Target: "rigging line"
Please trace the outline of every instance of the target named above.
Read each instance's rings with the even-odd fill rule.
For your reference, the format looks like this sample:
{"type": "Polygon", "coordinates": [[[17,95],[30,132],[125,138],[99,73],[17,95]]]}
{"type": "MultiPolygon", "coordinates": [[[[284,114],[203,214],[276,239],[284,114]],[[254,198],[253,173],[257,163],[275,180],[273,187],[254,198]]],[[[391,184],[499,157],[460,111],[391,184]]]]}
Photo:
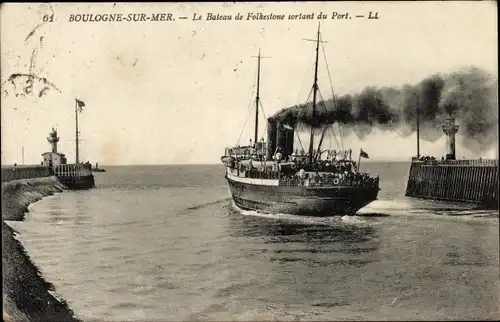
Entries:
{"type": "Polygon", "coordinates": [[[303,145],[300,139],[300,137],[297,132],[297,138],[301,147],[301,150],[305,150],[304,149],[303,145]]]}
{"type": "MultiPolygon", "coordinates": [[[[337,134],[335,133],[334,124],[329,125],[325,126],[324,131],[327,131],[329,128],[331,131],[332,135],[335,139],[337,146],[341,149],[342,149],[341,145],[337,137],[337,134]]],[[[323,106],[325,109],[325,111],[327,111],[326,106],[326,104],[324,104],[324,99],[320,90],[319,89],[319,94],[322,100],[323,106]]],[[[330,145],[331,143],[331,139],[329,136],[330,140],[330,145]]]]}
{"type": "MultiPolygon", "coordinates": [[[[313,88],[311,88],[308,96],[306,100],[305,107],[302,109],[300,111],[297,117],[297,120],[301,120],[299,119],[303,116],[302,115],[307,108],[307,105],[309,101],[311,94],[313,90],[313,88]]],[[[297,124],[298,126],[300,122],[297,122],[295,128],[294,126],[294,131],[297,135],[298,140],[299,138],[299,143],[300,143],[302,148],[303,148],[302,144],[300,140],[299,132],[297,129],[297,124]]]]}
{"type": "Polygon", "coordinates": [[[267,125],[268,127],[267,121],[267,117],[266,115],[261,101],[259,99],[260,106],[262,113],[262,114],[264,117],[265,123],[263,136],[264,136],[267,130],[267,125]]]}
{"type": "Polygon", "coordinates": [[[340,142],[341,146],[339,147],[343,150],[344,149],[343,140],[343,128],[341,123],[339,122],[337,122],[338,128],[339,128],[340,136],[340,140],[341,140],[340,142]]]}
{"type": "Polygon", "coordinates": [[[331,136],[328,136],[329,144],[329,148],[331,151],[332,147],[332,143],[331,136]]]}
{"type": "Polygon", "coordinates": [[[326,131],[330,130],[330,131],[332,135],[330,136],[327,137],[329,137],[330,147],[331,149],[332,143],[331,136],[333,136],[335,139],[335,141],[337,145],[337,147],[339,146],[339,142],[337,138],[337,136],[333,127],[333,125],[329,125],[331,126],[327,126],[329,127],[324,130],[326,131]]]}
{"type": "Polygon", "coordinates": [[[323,54],[327,71],[328,79],[329,79],[330,87],[332,94],[332,99],[335,105],[333,106],[337,107],[337,103],[335,93],[334,93],[332,80],[330,70],[328,63],[328,61],[326,55],[325,45],[322,41],[322,44],[323,54]]]}
{"type": "Polygon", "coordinates": [[[245,121],[244,125],[237,142],[236,145],[239,145],[242,135],[245,129],[248,122],[249,116],[250,118],[250,114],[252,111],[252,105],[254,100],[252,99],[249,104],[247,115],[247,117],[245,121]]]}
{"type": "MultiPolygon", "coordinates": [[[[318,154],[321,153],[321,147],[323,143],[324,139],[324,137],[328,128],[328,126],[329,125],[325,124],[322,129],[321,133],[321,137],[319,142],[317,150],[318,154]]],[[[318,89],[318,93],[320,100],[321,103],[320,103],[323,107],[326,113],[328,112],[326,108],[326,104],[325,103],[324,98],[322,95],[321,90],[318,89]]]]}
{"type": "MultiPolygon", "coordinates": [[[[305,69],[303,77],[303,81],[301,85],[300,90],[297,97],[296,102],[299,102],[304,88],[304,84],[305,84],[308,78],[306,78],[306,76],[308,73],[310,69],[306,68],[305,69]]],[[[313,88],[311,88],[309,92],[308,96],[306,100],[306,108],[310,97],[313,90],[313,88]]],[[[302,115],[303,111],[303,110],[299,113],[298,118],[299,120],[302,115]]],[[[313,64],[312,66],[314,66],[313,64]]]]}
{"type": "MultiPolygon", "coordinates": [[[[324,58],[331,89],[332,95],[332,100],[334,104],[334,108],[338,108],[338,102],[335,93],[334,93],[332,80],[330,70],[326,56],[325,44],[322,42],[322,46],[324,58]]],[[[340,137],[341,145],[341,149],[343,149],[343,133],[341,124],[337,122],[339,126],[340,137]]],[[[322,41],[322,36],[320,34],[321,39],[322,41]]]]}
{"type": "Polygon", "coordinates": [[[249,97],[248,99],[251,101],[250,104],[254,102],[255,102],[255,96],[257,80],[257,71],[254,70],[254,73],[252,78],[251,78],[253,81],[252,85],[249,87],[245,96],[245,97],[249,97]]]}
{"type": "Polygon", "coordinates": [[[343,145],[343,128],[340,122],[337,122],[340,134],[340,141],[341,145],[340,147],[343,151],[344,146],[343,145]]]}
{"type": "MultiPolygon", "coordinates": [[[[319,95],[321,99],[322,103],[322,104],[326,112],[328,112],[324,99],[320,90],[318,88],[319,95]]],[[[337,143],[338,145],[339,143],[339,142],[336,135],[334,131],[332,131],[332,133],[337,143]]],[[[328,128],[332,129],[333,126],[327,125],[326,125],[324,129],[325,133],[328,129],[328,128]]]]}
{"type": "Polygon", "coordinates": [[[321,90],[318,88],[317,90],[321,100],[321,103],[320,103],[323,107],[326,113],[327,112],[329,111],[327,110],[324,98],[322,95],[321,90]]]}
{"type": "MultiPolygon", "coordinates": [[[[318,150],[319,152],[321,148],[322,143],[323,144],[324,137],[329,128],[331,128],[331,125],[325,125],[323,128],[322,138],[320,142],[321,144],[321,145],[318,145],[318,150]]],[[[318,87],[318,93],[320,97],[321,101],[321,103],[320,103],[323,107],[326,113],[328,113],[328,109],[326,108],[325,99],[320,89],[318,87]]],[[[338,145],[339,143],[337,137],[335,134],[335,132],[332,132],[333,135],[338,145]]],[[[333,100],[332,101],[333,103],[333,100]]]]}
{"type": "Polygon", "coordinates": [[[247,114],[247,117],[245,121],[244,125],[237,142],[235,146],[239,145],[241,138],[248,122],[250,113],[251,112],[251,108],[254,101],[253,95],[254,96],[257,79],[256,78],[257,71],[254,71],[254,78],[253,76],[254,81],[253,85],[250,87],[248,91],[250,92],[250,101],[247,114]]]}
{"type": "Polygon", "coordinates": [[[266,115],[262,104],[260,104],[261,110],[261,111],[263,114],[264,119],[265,119],[267,125],[267,116],[266,115]]]}
{"type": "Polygon", "coordinates": [[[299,113],[297,117],[298,120],[300,120],[300,119],[305,112],[308,106],[309,101],[314,88],[313,87],[311,88],[305,103],[304,106],[304,107],[299,113]]]}
{"type": "MultiPolygon", "coordinates": [[[[343,147],[339,145],[338,140],[337,142],[337,146],[341,152],[343,149],[343,147]]],[[[333,128],[333,127],[329,129],[332,131],[332,135],[336,136],[335,135],[335,130],[333,128]]]]}
{"type": "Polygon", "coordinates": [[[310,69],[305,68],[305,72],[303,76],[303,81],[301,85],[300,90],[298,94],[297,101],[296,99],[297,103],[299,101],[301,96],[302,96],[303,92],[305,86],[304,86],[306,82],[309,78],[306,77],[306,76],[311,68],[313,68],[314,64],[310,69]]]}
{"type": "MultiPolygon", "coordinates": [[[[337,138],[337,134],[335,132],[335,128],[334,130],[333,125],[328,126],[325,130],[325,131],[330,130],[332,135],[331,136],[333,136],[335,140],[336,145],[340,148],[340,144],[338,139],[337,138]]],[[[331,137],[329,136],[330,142],[330,146],[332,142],[331,141],[331,137]]]]}
{"type": "MultiPolygon", "coordinates": [[[[264,117],[265,124],[264,128],[264,132],[262,136],[263,137],[264,137],[267,130],[268,125],[267,118],[262,102],[263,101],[259,99],[258,103],[259,103],[260,108],[262,112],[262,116],[264,117]]],[[[264,166],[266,161],[265,154],[264,156],[260,161],[262,166],[264,166]]],[[[257,147],[257,142],[255,142],[255,146],[257,147]]]]}
{"type": "Polygon", "coordinates": [[[333,126],[333,125],[328,129],[331,131],[332,135],[336,140],[335,140],[336,146],[337,148],[341,149],[341,148],[337,139],[336,139],[337,137],[337,135],[333,126]]]}
{"type": "Polygon", "coordinates": [[[338,122],[339,132],[340,132],[341,146],[340,148],[343,150],[344,149],[343,140],[343,128],[341,124],[339,123],[338,122]]]}
{"type": "MultiPolygon", "coordinates": [[[[337,141],[336,140],[337,147],[341,150],[343,150],[344,149],[342,140],[339,141],[341,142],[337,141]]],[[[333,124],[331,130],[334,135],[338,136],[337,134],[337,130],[333,127],[335,126],[333,124]]],[[[337,123],[338,125],[338,122],[337,123]]]]}
{"type": "Polygon", "coordinates": [[[259,105],[260,103],[261,110],[266,121],[267,121],[267,117],[266,115],[263,107],[262,102],[263,101],[259,100],[259,105]]]}
{"type": "MultiPolygon", "coordinates": [[[[328,61],[326,57],[326,52],[324,43],[322,43],[323,54],[324,56],[325,62],[327,69],[327,73],[329,78],[330,86],[332,94],[332,100],[334,107],[334,109],[338,107],[338,102],[335,94],[333,89],[333,85],[331,77],[330,69],[328,65],[328,61]]],[[[335,136],[337,143],[337,144],[342,151],[343,147],[343,133],[341,125],[337,122],[339,125],[340,143],[338,142],[337,137],[335,134],[334,125],[333,123],[332,127],[332,132],[335,136]]]]}
{"type": "MultiPolygon", "coordinates": [[[[308,103],[309,101],[314,88],[312,87],[310,90],[310,91],[306,100],[305,106],[304,107],[299,113],[297,117],[297,120],[301,120],[300,119],[305,112],[306,108],[307,110],[308,103]]],[[[295,127],[294,132],[297,133],[297,137],[299,138],[299,141],[303,149],[302,143],[300,141],[299,132],[295,127]]],[[[301,122],[297,122],[297,124],[295,125],[297,125],[301,122]]]]}

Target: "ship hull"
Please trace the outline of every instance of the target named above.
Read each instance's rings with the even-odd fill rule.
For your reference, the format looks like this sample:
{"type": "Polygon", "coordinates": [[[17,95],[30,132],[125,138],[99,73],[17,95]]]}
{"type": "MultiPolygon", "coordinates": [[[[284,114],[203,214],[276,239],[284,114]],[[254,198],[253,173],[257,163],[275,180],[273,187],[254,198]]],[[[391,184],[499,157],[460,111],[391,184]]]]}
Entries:
{"type": "Polygon", "coordinates": [[[231,193],[235,205],[244,210],[253,210],[268,213],[282,213],[305,216],[320,216],[353,215],[360,209],[377,199],[378,191],[378,187],[356,187],[346,186],[324,187],[282,186],[277,186],[259,185],[234,181],[226,176],[231,193]]]}
{"type": "Polygon", "coordinates": [[[95,188],[95,184],[94,177],[93,175],[86,175],[84,176],[57,176],[58,180],[65,186],[70,190],[84,190],[88,189],[95,188]]]}

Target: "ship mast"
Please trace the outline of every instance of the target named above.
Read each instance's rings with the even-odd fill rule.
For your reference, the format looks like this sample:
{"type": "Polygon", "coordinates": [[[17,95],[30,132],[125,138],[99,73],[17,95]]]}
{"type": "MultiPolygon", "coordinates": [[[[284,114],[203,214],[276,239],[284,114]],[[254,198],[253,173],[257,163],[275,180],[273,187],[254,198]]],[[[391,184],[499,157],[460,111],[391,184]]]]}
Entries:
{"type": "Polygon", "coordinates": [[[260,99],[260,76],[261,62],[261,58],[272,58],[270,57],[265,57],[261,56],[260,49],[259,47],[259,51],[258,56],[251,56],[258,58],[257,83],[256,97],[255,104],[255,119],[254,140],[254,147],[257,148],[258,136],[258,122],[260,99]]]}
{"type": "Polygon", "coordinates": [[[76,127],[75,138],[75,149],[76,147],[75,156],[75,163],[78,164],[79,164],[79,139],[78,120],[78,103],[75,99],[75,123],[76,127]]]}
{"type": "Polygon", "coordinates": [[[256,99],[255,116],[255,125],[254,140],[254,144],[255,148],[257,148],[258,136],[258,118],[259,112],[258,114],[259,109],[259,105],[260,97],[259,98],[260,90],[260,61],[261,59],[260,50],[259,48],[259,53],[257,57],[258,59],[257,81],[256,99]]]}
{"type": "Polygon", "coordinates": [[[315,72],[314,77],[313,94],[312,111],[312,115],[311,120],[312,118],[313,123],[311,127],[310,137],[309,152],[309,162],[312,163],[313,161],[314,138],[314,118],[316,106],[316,100],[318,85],[317,86],[318,72],[318,68],[319,48],[320,30],[320,26],[318,23],[318,29],[316,43],[316,49],[315,72]]]}

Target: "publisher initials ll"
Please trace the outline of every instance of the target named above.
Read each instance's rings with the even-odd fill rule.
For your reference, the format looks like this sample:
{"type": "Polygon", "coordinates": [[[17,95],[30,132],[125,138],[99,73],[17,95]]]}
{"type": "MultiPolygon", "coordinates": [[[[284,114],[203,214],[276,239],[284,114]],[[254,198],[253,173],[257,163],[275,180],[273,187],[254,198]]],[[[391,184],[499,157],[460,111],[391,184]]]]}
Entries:
{"type": "Polygon", "coordinates": [[[378,16],[378,12],[372,13],[374,12],[369,12],[368,20],[369,19],[379,19],[378,16]]]}

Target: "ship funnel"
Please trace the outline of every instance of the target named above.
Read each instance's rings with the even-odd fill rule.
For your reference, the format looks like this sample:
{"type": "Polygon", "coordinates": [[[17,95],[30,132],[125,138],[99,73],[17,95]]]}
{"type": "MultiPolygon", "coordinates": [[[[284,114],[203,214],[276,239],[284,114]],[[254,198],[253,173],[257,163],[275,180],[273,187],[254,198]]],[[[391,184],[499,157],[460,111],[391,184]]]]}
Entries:
{"type": "Polygon", "coordinates": [[[287,129],[286,127],[286,143],[285,152],[287,156],[293,154],[294,148],[294,130],[292,127],[288,127],[287,129]]]}
{"type": "Polygon", "coordinates": [[[276,147],[281,149],[283,156],[286,157],[286,138],[287,140],[286,130],[282,123],[278,121],[277,124],[277,133],[276,142],[277,146],[276,147]]]}
{"type": "Polygon", "coordinates": [[[446,156],[446,160],[454,160],[456,159],[455,134],[458,132],[459,126],[455,124],[455,119],[453,116],[449,116],[446,120],[445,123],[442,127],[444,134],[445,132],[446,138],[447,152],[446,156]]]}
{"type": "Polygon", "coordinates": [[[268,118],[267,131],[267,143],[266,160],[268,161],[272,160],[273,155],[276,149],[276,144],[277,144],[276,140],[277,136],[277,123],[276,119],[268,118]]]}
{"type": "Polygon", "coordinates": [[[281,147],[282,151],[283,151],[284,157],[286,157],[292,154],[293,154],[294,138],[294,128],[288,125],[283,123],[279,122],[277,124],[277,147],[281,147]]]}

